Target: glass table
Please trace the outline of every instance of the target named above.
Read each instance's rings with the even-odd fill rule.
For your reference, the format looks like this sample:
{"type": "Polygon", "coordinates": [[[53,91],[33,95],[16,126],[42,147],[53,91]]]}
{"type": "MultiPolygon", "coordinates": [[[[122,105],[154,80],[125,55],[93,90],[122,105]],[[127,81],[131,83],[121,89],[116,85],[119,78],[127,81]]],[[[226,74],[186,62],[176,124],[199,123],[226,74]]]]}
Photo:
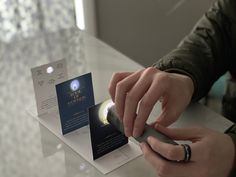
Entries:
{"type": "MultiPolygon", "coordinates": [[[[28,114],[26,110],[28,106],[35,104],[33,86],[31,76],[30,68],[43,64],[65,58],[68,66],[69,78],[75,77],[88,72],[92,72],[95,99],[96,104],[109,98],[107,87],[113,72],[124,71],[134,71],[144,68],[133,61],[101,41],[75,28],[71,28],[52,33],[41,33],[34,37],[5,43],[0,43],[0,158],[0,176],[9,177],[18,176],[16,177],[37,176],[46,177],[50,176],[65,177],[98,177],[104,175],[91,165],[78,154],[60,140],[46,128],[28,114]]],[[[190,106],[177,122],[171,126],[177,127],[197,125],[201,125],[221,131],[232,125],[232,123],[198,103],[190,106]]],[[[156,176],[155,172],[142,156],[141,156],[104,176],[115,177],[144,177],[151,177],[156,176]]],[[[150,117],[150,121],[154,119],[160,112],[160,108],[157,104],[150,117]]]]}

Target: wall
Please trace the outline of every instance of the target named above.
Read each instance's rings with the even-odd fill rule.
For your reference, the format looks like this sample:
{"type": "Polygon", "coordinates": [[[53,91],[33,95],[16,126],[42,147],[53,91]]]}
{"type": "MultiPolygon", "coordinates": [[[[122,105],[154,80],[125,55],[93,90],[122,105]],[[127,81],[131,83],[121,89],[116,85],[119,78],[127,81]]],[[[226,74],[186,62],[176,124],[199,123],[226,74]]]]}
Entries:
{"type": "Polygon", "coordinates": [[[97,36],[104,41],[131,58],[132,59],[145,66],[149,66],[169,51],[173,49],[186,34],[189,33],[193,26],[202,15],[209,7],[212,4],[213,0],[95,0],[97,28],[97,36]]]}

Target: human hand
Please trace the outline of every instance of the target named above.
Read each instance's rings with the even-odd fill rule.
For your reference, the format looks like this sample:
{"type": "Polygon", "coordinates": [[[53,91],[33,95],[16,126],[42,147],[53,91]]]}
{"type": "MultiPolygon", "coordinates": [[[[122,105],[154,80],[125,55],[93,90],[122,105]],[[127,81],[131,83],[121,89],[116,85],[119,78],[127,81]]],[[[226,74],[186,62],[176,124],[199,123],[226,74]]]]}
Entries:
{"type": "Polygon", "coordinates": [[[184,148],[180,145],[173,145],[164,143],[150,136],[147,141],[149,143],[141,143],[140,146],[143,152],[145,158],[154,168],[158,176],[163,177],[227,177],[233,166],[235,150],[233,142],[231,138],[226,134],[220,133],[209,129],[203,128],[195,128],[175,129],[171,129],[167,128],[157,125],[156,128],[160,131],[173,139],[178,140],[187,140],[192,141],[192,144],[189,144],[191,148],[191,157],[190,162],[186,163],[173,162],[179,160],[183,160],[184,156],[184,148]],[[173,161],[168,161],[161,157],[162,156],[173,161]],[[161,155],[159,157],[155,152],[161,155]]]}
{"type": "Polygon", "coordinates": [[[144,129],[144,125],[157,101],[161,99],[162,105],[162,111],[157,120],[157,122],[165,126],[167,126],[176,121],[179,116],[184,110],[191,100],[194,88],[192,80],[188,76],[180,74],[170,73],[164,72],[157,69],[153,67],[148,68],[133,73],[131,72],[115,73],[112,77],[109,88],[109,91],[112,99],[115,104],[116,110],[120,118],[124,125],[125,131],[126,136],[132,136],[136,137],[141,135],[144,129]]]}

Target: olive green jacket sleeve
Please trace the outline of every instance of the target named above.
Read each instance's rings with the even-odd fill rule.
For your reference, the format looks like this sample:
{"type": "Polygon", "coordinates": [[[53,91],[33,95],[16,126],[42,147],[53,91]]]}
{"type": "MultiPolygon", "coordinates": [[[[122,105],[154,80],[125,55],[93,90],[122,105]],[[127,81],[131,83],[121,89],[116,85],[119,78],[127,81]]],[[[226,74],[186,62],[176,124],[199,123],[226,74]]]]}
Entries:
{"type": "Polygon", "coordinates": [[[191,33],[180,43],[178,47],[168,54],[159,60],[153,65],[160,69],[173,72],[178,72],[187,74],[193,79],[195,88],[193,99],[195,101],[205,96],[215,81],[222,75],[227,71],[234,70],[235,73],[236,65],[236,0],[219,0],[211,7],[199,21],[196,25],[191,33]]]}
{"type": "MultiPolygon", "coordinates": [[[[205,14],[196,25],[190,34],[186,36],[184,40],[179,44],[177,48],[156,62],[153,66],[165,71],[185,74],[191,77],[194,83],[194,92],[192,101],[196,101],[206,95],[215,81],[227,71],[229,71],[236,76],[236,0],[218,0],[205,14]]],[[[236,131],[234,132],[225,132],[231,137],[234,142],[236,148],[236,131]]],[[[236,157],[233,169],[230,175],[232,177],[236,177],[236,157]]]]}

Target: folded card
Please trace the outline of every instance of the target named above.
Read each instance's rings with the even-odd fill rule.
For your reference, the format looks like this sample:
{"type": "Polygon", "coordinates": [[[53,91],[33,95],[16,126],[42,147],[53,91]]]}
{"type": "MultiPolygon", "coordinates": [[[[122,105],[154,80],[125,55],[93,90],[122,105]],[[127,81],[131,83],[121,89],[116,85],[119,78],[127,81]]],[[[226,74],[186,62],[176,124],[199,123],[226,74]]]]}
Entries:
{"type": "Polygon", "coordinates": [[[107,118],[108,108],[113,104],[111,100],[106,101],[96,105],[89,108],[89,120],[90,132],[92,148],[93,155],[93,159],[95,160],[100,157],[124,145],[128,143],[128,138],[123,134],[116,129],[110,124],[108,123],[107,118]]]}
{"type": "Polygon", "coordinates": [[[60,115],[62,132],[63,135],[70,132],[80,128],[86,125],[88,125],[89,118],[88,117],[88,108],[94,105],[94,97],[92,81],[91,73],[89,73],[78,77],[64,82],[57,85],[56,86],[58,105],[60,115]]]}
{"type": "Polygon", "coordinates": [[[46,114],[52,111],[57,109],[57,103],[56,96],[55,85],[68,79],[68,77],[66,63],[65,59],[62,59],[62,60],[39,66],[31,69],[32,76],[35,94],[37,109],[38,115],[41,115],[46,114]]]}

